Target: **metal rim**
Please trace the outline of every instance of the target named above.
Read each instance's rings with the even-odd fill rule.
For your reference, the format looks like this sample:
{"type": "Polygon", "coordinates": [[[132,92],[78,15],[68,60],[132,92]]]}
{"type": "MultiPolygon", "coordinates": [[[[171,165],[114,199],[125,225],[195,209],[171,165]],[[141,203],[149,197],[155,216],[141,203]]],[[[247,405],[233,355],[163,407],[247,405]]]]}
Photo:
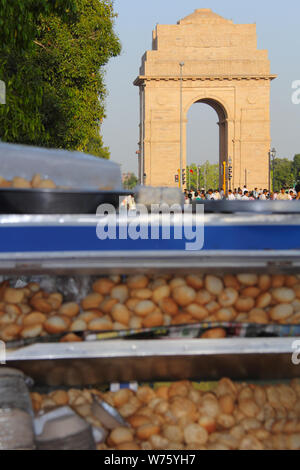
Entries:
{"type": "Polygon", "coordinates": [[[192,201],[193,210],[198,205],[203,205],[206,212],[221,213],[235,213],[239,212],[258,213],[276,213],[274,214],[300,213],[300,201],[227,201],[192,201]]]}
{"type": "Polygon", "coordinates": [[[26,193],[39,194],[39,193],[46,194],[95,194],[99,195],[100,194],[109,195],[113,194],[114,195],[127,195],[134,194],[134,191],[126,190],[108,190],[110,191],[91,189],[63,189],[57,188],[59,189],[37,188],[0,188],[0,194],[6,192],[17,193],[21,193],[25,191],[26,193]]]}

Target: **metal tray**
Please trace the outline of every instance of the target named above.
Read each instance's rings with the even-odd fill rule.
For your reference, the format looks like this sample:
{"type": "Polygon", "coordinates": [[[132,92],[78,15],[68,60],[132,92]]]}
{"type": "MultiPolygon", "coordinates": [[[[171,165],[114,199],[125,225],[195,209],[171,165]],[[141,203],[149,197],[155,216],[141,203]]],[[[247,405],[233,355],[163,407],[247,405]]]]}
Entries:
{"type": "Polygon", "coordinates": [[[218,380],[222,377],[227,376],[234,380],[287,379],[300,377],[299,365],[294,364],[292,360],[295,348],[299,347],[299,338],[234,338],[217,340],[197,339],[174,340],[170,339],[162,340],[158,344],[155,340],[91,342],[79,343],[61,343],[56,345],[50,344],[35,344],[6,354],[6,365],[21,370],[28,376],[32,377],[36,385],[43,385],[59,387],[64,386],[68,387],[137,381],[144,382],[182,380],[218,380]]]}
{"type": "MultiPolygon", "coordinates": [[[[133,340],[176,339],[192,339],[201,338],[204,333],[213,329],[220,328],[226,331],[226,338],[267,338],[274,337],[285,338],[289,337],[300,338],[300,325],[281,324],[283,325],[270,324],[262,325],[262,324],[218,322],[202,322],[204,323],[165,326],[146,328],[121,330],[101,331],[97,332],[93,331],[88,331],[71,332],[78,336],[82,342],[106,341],[111,340],[117,341],[122,339],[127,340],[133,340]]],[[[22,339],[18,339],[6,342],[6,346],[7,350],[12,350],[36,344],[42,344],[51,343],[55,349],[55,344],[60,344],[62,339],[69,333],[67,332],[58,334],[22,339]]]]}
{"type": "Polygon", "coordinates": [[[193,201],[192,205],[193,207],[193,211],[196,212],[196,207],[199,205],[204,205],[205,213],[245,213],[243,212],[262,214],[262,213],[277,214],[300,214],[300,201],[263,201],[259,200],[253,201],[231,201],[223,200],[221,201],[193,201]]]}
{"type": "Polygon", "coordinates": [[[88,191],[79,190],[43,189],[18,189],[6,188],[0,190],[0,213],[3,214],[96,214],[97,209],[100,204],[110,204],[117,208],[119,207],[120,197],[131,194],[131,192],[126,190],[118,191],[96,191],[92,190],[88,191]]]}

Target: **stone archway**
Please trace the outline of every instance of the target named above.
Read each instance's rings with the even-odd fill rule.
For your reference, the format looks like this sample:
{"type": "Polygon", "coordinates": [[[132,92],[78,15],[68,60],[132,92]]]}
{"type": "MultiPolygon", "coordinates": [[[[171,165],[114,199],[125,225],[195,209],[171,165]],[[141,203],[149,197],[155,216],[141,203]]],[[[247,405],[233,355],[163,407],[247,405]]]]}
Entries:
{"type": "MultiPolygon", "coordinates": [[[[192,105],[196,103],[201,103],[206,104],[213,108],[217,114],[219,120],[217,123],[219,127],[219,184],[220,189],[223,184],[223,162],[228,162],[228,115],[225,106],[218,99],[209,97],[210,98],[202,98],[198,99],[198,96],[194,102],[188,105],[187,109],[184,109],[184,115],[185,117],[184,122],[186,127],[187,121],[186,117],[189,110],[192,105]]],[[[186,135],[186,128],[185,133],[186,135]]]]}
{"type": "Polygon", "coordinates": [[[139,76],[134,83],[140,90],[140,142],[141,176],[145,174],[144,184],[155,186],[176,186],[175,177],[180,161],[180,86],[182,82],[183,138],[183,168],[186,164],[186,133],[187,113],[191,105],[196,102],[203,102],[213,107],[218,112],[220,129],[220,163],[231,158],[233,162],[233,187],[243,186],[246,180],[249,187],[267,188],[269,184],[269,163],[268,154],[270,147],[270,81],[277,76],[270,74],[270,66],[267,50],[257,50],[256,24],[237,25],[206,9],[201,9],[179,21],[177,25],[157,25],[153,33],[152,49],[144,54],[139,76]],[[180,62],[184,62],[182,80],[180,76],[180,62]]]}

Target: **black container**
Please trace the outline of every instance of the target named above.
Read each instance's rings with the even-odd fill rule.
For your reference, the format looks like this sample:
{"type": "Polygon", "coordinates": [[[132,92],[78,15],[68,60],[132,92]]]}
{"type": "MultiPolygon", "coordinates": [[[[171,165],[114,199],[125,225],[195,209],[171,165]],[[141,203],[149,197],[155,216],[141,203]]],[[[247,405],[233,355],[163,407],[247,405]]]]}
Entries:
{"type": "Polygon", "coordinates": [[[126,190],[118,191],[93,191],[50,189],[16,189],[6,188],[0,190],[0,213],[3,214],[95,214],[99,205],[104,204],[110,204],[116,208],[119,207],[120,198],[124,197],[132,193],[126,190]]]}

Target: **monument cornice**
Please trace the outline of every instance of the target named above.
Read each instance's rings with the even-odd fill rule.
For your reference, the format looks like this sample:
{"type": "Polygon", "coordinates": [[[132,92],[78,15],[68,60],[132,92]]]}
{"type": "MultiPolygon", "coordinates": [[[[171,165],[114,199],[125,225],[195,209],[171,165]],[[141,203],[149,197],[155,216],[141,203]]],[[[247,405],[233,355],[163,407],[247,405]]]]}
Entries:
{"type": "MultiPolygon", "coordinates": [[[[246,80],[266,80],[271,81],[277,78],[278,75],[272,74],[270,75],[206,75],[188,76],[186,75],[182,77],[183,81],[217,81],[215,80],[224,81],[232,81],[239,80],[237,81],[246,80]]],[[[145,84],[145,82],[158,81],[181,81],[181,76],[146,76],[142,75],[137,77],[133,83],[136,86],[141,86],[145,84]]]]}

